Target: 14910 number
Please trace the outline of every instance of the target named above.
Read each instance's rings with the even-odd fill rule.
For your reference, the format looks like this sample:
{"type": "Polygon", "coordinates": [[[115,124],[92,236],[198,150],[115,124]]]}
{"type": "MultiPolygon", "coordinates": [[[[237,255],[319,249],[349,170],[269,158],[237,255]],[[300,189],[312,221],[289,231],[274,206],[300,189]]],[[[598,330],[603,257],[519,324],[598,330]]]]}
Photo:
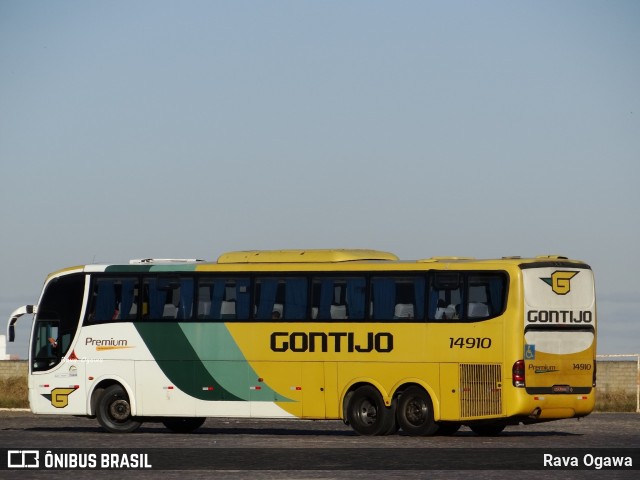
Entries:
{"type": "Polygon", "coordinates": [[[590,369],[592,368],[591,364],[587,363],[574,363],[573,366],[573,370],[586,371],[592,370],[590,369]]]}
{"type": "Polygon", "coordinates": [[[485,337],[484,338],[478,337],[460,337],[456,338],[450,337],[450,348],[452,349],[455,347],[471,349],[486,349],[490,348],[492,343],[491,338],[485,337]]]}

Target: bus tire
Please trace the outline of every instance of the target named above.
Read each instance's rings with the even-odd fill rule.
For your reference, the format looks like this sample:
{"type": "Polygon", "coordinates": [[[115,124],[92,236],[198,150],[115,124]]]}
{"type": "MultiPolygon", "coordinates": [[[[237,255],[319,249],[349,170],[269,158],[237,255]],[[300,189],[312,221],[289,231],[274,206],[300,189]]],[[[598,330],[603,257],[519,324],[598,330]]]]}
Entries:
{"type": "Polygon", "coordinates": [[[500,434],[504,430],[506,426],[504,423],[488,423],[484,424],[468,425],[472,431],[478,435],[483,436],[496,436],[500,434]]]}
{"type": "Polygon", "coordinates": [[[350,395],[346,411],[348,421],[351,426],[358,434],[367,436],[386,435],[395,432],[395,416],[393,407],[387,408],[384,403],[383,398],[376,388],[367,385],[360,387],[350,395]]]}
{"type": "Polygon", "coordinates": [[[107,432],[114,433],[129,433],[138,429],[142,423],[131,416],[131,408],[128,395],[121,385],[115,384],[106,388],[98,400],[96,414],[99,423],[107,432]]]}
{"type": "Polygon", "coordinates": [[[165,427],[173,432],[178,433],[190,433],[194,431],[203,425],[206,419],[207,418],[195,417],[177,417],[173,418],[167,418],[162,421],[165,427]]]}
{"type": "Polygon", "coordinates": [[[438,425],[434,420],[432,401],[425,390],[417,386],[413,386],[406,389],[400,396],[398,402],[397,416],[400,427],[403,431],[409,435],[416,436],[427,436],[435,434],[438,429],[438,425]]]}

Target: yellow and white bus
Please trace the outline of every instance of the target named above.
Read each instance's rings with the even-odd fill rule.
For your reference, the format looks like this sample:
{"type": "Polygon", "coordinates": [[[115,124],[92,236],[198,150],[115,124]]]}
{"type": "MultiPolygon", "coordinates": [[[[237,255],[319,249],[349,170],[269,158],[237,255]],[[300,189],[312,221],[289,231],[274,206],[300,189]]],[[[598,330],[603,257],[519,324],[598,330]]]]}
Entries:
{"type": "Polygon", "coordinates": [[[464,424],[480,435],[498,434],[508,425],[586,416],[593,410],[595,396],[596,312],[593,274],[588,264],[558,256],[480,260],[448,256],[403,262],[391,253],[369,250],[286,250],[229,252],[210,263],[198,260],[142,259],[125,264],[76,266],[55,272],[47,277],[39,303],[18,308],[8,322],[8,338],[13,342],[15,322],[24,314],[34,314],[29,355],[29,401],[33,413],[96,417],[107,432],[133,432],[144,421],[160,421],[173,431],[193,431],[208,417],[235,417],[341,419],[361,435],[387,435],[401,429],[408,435],[453,434],[464,424]]]}

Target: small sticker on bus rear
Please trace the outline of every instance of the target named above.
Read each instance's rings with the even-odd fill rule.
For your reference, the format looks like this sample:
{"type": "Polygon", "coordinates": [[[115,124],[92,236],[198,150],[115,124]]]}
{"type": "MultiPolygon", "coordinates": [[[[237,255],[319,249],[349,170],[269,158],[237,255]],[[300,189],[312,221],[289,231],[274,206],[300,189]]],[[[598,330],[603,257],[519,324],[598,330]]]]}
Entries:
{"type": "Polygon", "coordinates": [[[572,388],[571,386],[567,385],[554,385],[552,388],[552,392],[555,393],[571,393],[573,389],[572,388]]]}
{"type": "Polygon", "coordinates": [[[534,360],[535,358],[535,345],[533,344],[525,344],[525,348],[524,355],[525,360],[534,360]]]}

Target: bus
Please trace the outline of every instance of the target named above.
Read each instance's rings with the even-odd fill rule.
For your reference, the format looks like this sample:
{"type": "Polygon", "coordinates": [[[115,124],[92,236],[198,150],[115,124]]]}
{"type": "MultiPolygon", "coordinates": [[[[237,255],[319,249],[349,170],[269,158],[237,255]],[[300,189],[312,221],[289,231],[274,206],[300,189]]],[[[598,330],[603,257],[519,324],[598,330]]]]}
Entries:
{"type": "Polygon", "coordinates": [[[15,337],[15,325],[20,316],[32,314],[28,380],[30,409],[34,413],[94,417],[107,432],[133,432],[145,421],[161,422],[173,432],[191,432],[211,417],[341,419],[360,435],[389,435],[398,431],[417,436],[453,434],[463,425],[480,435],[497,435],[507,426],[587,416],[594,408],[596,376],[596,315],[594,281],[591,268],[583,262],[556,255],[527,258],[478,259],[457,257],[437,257],[406,261],[388,252],[360,249],[266,250],[226,252],[213,263],[195,259],[140,259],[121,264],[75,266],[52,273],[46,279],[38,304],[21,307],[10,316],[6,333],[11,342],[15,337]]]}

